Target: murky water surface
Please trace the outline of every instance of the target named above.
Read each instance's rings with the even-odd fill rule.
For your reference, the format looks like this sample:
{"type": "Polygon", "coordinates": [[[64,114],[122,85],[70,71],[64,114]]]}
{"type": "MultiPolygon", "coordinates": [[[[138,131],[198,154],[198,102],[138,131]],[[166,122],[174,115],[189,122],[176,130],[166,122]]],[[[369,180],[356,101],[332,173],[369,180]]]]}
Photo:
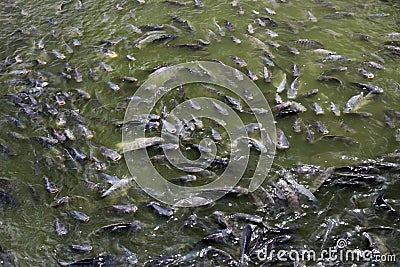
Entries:
{"type": "MultiPolygon", "coordinates": [[[[0,8],[1,29],[0,104],[0,254],[1,266],[128,266],[136,262],[137,266],[238,266],[240,262],[250,265],[295,266],[316,266],[318,261],[327,266],[399,266],[399,262],[374,263],[341,258],[307,261],[289,259],[290,264],[274,257],[261,259],[263,249],[293,251],[313,250],[319,253],[324,249],[337,248],[338,239],[346,242],[344,250],[357,248],[400,257],[398,242],[400,210],[399,153],[385,156],[399,148],[400,134],[400,66],[399,1],[213,1],[203,0],[202,6],[196,1],[114,1],[41,1],[4,1],[0,8]],[[277,87],[285,74],[287,78],[286,90],[279,94],[287,102],[287,89],[295,78],[292,72],[293,62],[299,66],[300,74],[297,100],[307,111],[285,116],[274,111],[277,127],[283,130],[290,144],[289,149],[277,151],[272,168],[262,188],[253,193],[229,194],[212,205],[195,208],[174,208],[173,214],[159,215],[148,204],[153,200],[134,183],[113,195],[102,198],[95,186],[87,186],[86,179],[106,189],[112,186],[102,178],[102,173],[126,179],[132,176],[123,159],[113,163],[98,151],[102,146],[117,150],[122,137],[120,123],[124,118],[128,99],[159,65],[177,64],[197,60],[221,61],[246,73],[246,69],[235,64],[232,55],[247,61],[247,68],[258,76],[256,83],[272,107],[276,105],[274,98],[277,87]],[[128,231],[96,230],[107,225],[132,221],[140,222],[140,228],[128,231]],[[162,24],[158,32],[177,36],[166,40],[140,43],[144,36],[152,34],[149,28],[162,24]],[[362,92],[364,97],[357,110],[358,114],[342,114],[348,99],[362,92]],[[135,213],[121,214],[106,212],[105,206],[131,204],[138,206],[135,213]],[[371,94],[353,84],[355,82],[381,87],[384,92],[371,94]],[[343,60],[331,60],[315,49],[322,48],[347,57],[343,60]],[[93,248],[87,253],[75,252],[70,246],[75,244],[89,244],[93,248]],[[89,222],[76,221],[71,213],[74,209],[90,216],[89,222]],[[66,226],[67,234],[57,235],[55,229],[56,217],[66,226]],[[330,132],[321,134],[313,125],[320,120],[330,132]],[[51,202],[65,196],[69,197],[66,204],[56,208],[51,202]],[[49,194],[44,177],[48,178],[58,189],[49,194]],[[38,137],[55,137],[58,133],[60,138],[57,144],[48,144],[55,139],[38,141],[38,137]],[[336,117],[329,108],[332,101],[342,112],[336,117]],[[319,104],[325,112],[321,115],[315,115],[313,103],[319,104]],[[267,83],[263,78],[264,65],[273,77],[267,83]],[[381,64],[385,69],[370,68],[365,60],[381,64]],[[293,131],[293,122],[301,120],[301,133],[293,131]],[[318,93],[308,97],[301,97],[306,91],[318,88],[318,93]],[[105,170],[97,170],[93,156],[103,163],[105,170]],[[199,49],[173,46],[177,44],[196,44],[199,49]],[[373,78],[361,76],[360,67],[373,74],[373,78]],[[73,131],[75,141],[65,137],[65,129],[73,131]],[[109,81],[119,86],[119,91],[111,90],[109,81]],[[86,136],[83,127],[91,131],[94,137],[86,136]],[[65,55],[64,59],[57,58],[56,51],[65,55]],[[106,53],[101,47],[112,50],[115,54],[106,53]],[[74,69],[83,75],[81,82],[74,69]],[[89,68],[96,73],[94,79],[89,72],[89,68]],[[351,168],[338,168],[349,165],[360,166],[351,168]],[[254,28],[254,33],[248,31],[249,24],[254,28]],[[104,64],[109,65],[113,70],[107,71],[104,64]],[[258,216],[242,218],[242,214],[258,216]],[[132,81],[122,76],[138,79],[132,81]]],[[[153,111],[159,115],[189,98],[202,96],[214,98],[227,103],[224,94],[236,97],[223,88],[193,84],[167,94],[153,111]]],[[[204,118],[204,128],[193,130],[192,139],[183,142],[181,148],[190,159],[199,156],[192,144],[210,136],[211,126],[222,133],[223,139],[216,142],[222,156],[230,157],[225,150],[229,145],[221,126],[204,118]]],[[[186,174],[159,160],[153,164],[164,176],[172,179],[186,174]]],[[[193,185],[204,184],[215,178],[197,175],[197,181],[187,183],[193,185]]],[[[245,123],[255,122],[252,114],[237,112],[245,123]]],[[[148,148],[150,156],[162,155],[162,149],[148,148]]],[[[217,176],[224,171],[217,167],[211,169],[217,176]]],[[[259,152],[252,149],[252,159],[257,160],[259,152]]],[[[148,131],[155,135],[158,129],[148,131]]],[[[252,164],[246,174],[251,174],[252,164]]]]}

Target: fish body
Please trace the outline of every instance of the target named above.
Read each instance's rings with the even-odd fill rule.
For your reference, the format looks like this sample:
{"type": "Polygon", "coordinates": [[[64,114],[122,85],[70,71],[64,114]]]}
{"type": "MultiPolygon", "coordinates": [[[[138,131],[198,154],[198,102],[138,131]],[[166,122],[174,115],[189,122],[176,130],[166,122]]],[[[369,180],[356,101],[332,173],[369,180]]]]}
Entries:
{"type": "Polygon", "coordinates": [[[299,88],[299,77],[296,77],[291,84],[287,92],[287,98],[290,99],[294,99],[298,96],[297,95],[299,88]]]}
{"type": "Polygon", "coordinates": [[[117,194],[117,193],[127,189],[132,186],[133,182],[134,181],[136,177],[127,177],[121,179],[115,183],[102,194],[101,197],[104,198],[108,196],[114,195],[117,194]]]}

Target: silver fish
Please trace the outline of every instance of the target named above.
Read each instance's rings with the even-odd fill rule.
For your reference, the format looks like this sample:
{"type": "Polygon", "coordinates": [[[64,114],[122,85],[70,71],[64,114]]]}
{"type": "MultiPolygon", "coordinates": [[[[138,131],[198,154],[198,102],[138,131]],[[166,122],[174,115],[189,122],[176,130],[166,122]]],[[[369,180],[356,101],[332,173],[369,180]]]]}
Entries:
{"type": "Polygon", "coordinates": [[[278,127],[276,132],[277,136],[276,143],[276,148],[280,150],[284,150],[288,149],[290,145],[288,140],[286,136],[283,131],[279,128],[278,127]]]}
{"type": "Polygon", "coordinates": [[[354,111],[358,109],[358,108],[362,102],[364,98],[364,95],[362,91],[361,93],[353,96],[347,101],[343,109],[344,114],[345,113],[349,113],[354,111]]]}
{"type": "Polygon", "coordinates": [[[115,183],[109,188],[101,195],[102,198],[113,195],[119,192],[120,194],[121,192],[121,191],[129,189],[133,184],[133,181],[137,178],[135,177],[127,177],[121,179],[115,183]]]}
{"type": "Polygon", "coordinates": [[[323,109],[318,103],[314,102],[313,101],[312,106],[314,111],[316,115],[321,115],[325,113],[323,109]]]}
{"type": "Polygon", "coordinates": [[[287,81],[286,77],[286,73],[284,73],[283,76],[282,80],[278,86],[277,85],[276,92],[279,93],[280,93],[284,91],[286,86],[287,81]]]}
{"type": "Polygon", "coordinates": [[[330,106],[331,110],[335,116],[340,116],[341,113],[339,108],[332,102],[330,102],[330,106]]]}
{"type": "Polygon", "coordinates": [[[294,99],[298,96],[297,95],[299,88],[299,77],[296,77],[292,83],[291,84],[287,92],[287,98],[290,99],[294,99]]]}

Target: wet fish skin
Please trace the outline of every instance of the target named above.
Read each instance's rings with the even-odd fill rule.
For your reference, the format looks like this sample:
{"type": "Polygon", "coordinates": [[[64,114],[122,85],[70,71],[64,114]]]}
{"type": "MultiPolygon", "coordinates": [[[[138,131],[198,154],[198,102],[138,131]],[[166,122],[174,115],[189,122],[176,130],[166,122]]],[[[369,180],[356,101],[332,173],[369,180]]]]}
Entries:
{"type": "Polygon", "coordinates": [[[175,211],[170,208],[162,205],[156,202],[151,202],[147,205],[150,207],[154,210],[154,212],[158,214],[159,215],[169,217],[173,215],[175,211]]]}
{"type": "Polygon", "coordinates": [[[120,89],[119,85],[116,84],[112,82],[108,81],[109,82],[106,82],[110,89],[115,92],[119,91],[120,89]]]}
{"type": "Polygon", "coordinates": [[[285,89],[287,81],[286,78],[286,73],[284,73],[283,76],[282,80],[276,88],[276,92],[279,93],[283,92],[285,89]]]}
{"type": "Polygon", "coordinates": [[[137,177],[127,177],[121,179],[115,183],[102,194],[101,197],[103,198],[114,195],[115,194],[118,192],[120,192],[127,189],[132,186],[133,182],[136,178],[137,177]]]}
{"type": "Polygon", "coordinates": [[[244,228],[242,232],[240,243],[240,264],[243,266],[245,266],[246,255],[247,255],[250,245],[253,228],[251,224],[247,224],[244,228]]]}
{"type": "Polygon", "coordinates": [[[294,41],[293,42],[293,43],[299,46],[305,47],[306,48],[310,48],[314,49],[323,48],[323,45],[319,42],[315,40],[307,39],[298,39],[294,41]]]}
{"type": "Polygon", "coordinates": [[[265,65],[263,68],[263,73],[264,81],[267,82],[271,82],[271,74],[267,67],[265,65]]]}
{"type": "Polygon", "coordinates": [[[358,68],[358,73],[364,77],[370,79],[374,78],[374,74],[368,71],[363,68],[358,68]]]}
{"type": "Polygon", "coordinates": [[[45,187],[48,192],[52,194],[54,194],[58,192],[59,192],[59,188],[52,182],[50,181],[48,177],[45,176],[44,179],[45,183],[45,187]]]}
{"type": "Polygon", "coordinates": [[[87,244],[74,244],[69,246],[71,250],[75,251],[79,253],[87,253],[91,251],[92,251],[93,247],[91,245],[87,244]]]}
{"type": "Polygon", "coordinates": [[[99,152],[104,156],[113,161],[119,161],[122,157],[119,153],[112,149],[102,146],[99,147],[99,152]]]}
{"type": "Polygon", "coordinates": [[[290,146],[289,142],[286,136],[283,131],[279,128],[277,128],[276,131],[277,135],[276,142],[276,148],[279,150],[285,150],[289,148],[290,146]]]}
{"type": "Polygon", "coordinates": [[[320,121],[313,121],[315,120],[311,121],[311,125],[312,125],[321,133],[325,135],[329,133],[329,131],[325,125],[320,121]]]}
{"type": "Polygon", "coordinates": [[[236,109],[240,112],[244,111],[243,110],[242,106],[239,100],[233,97],[226,95],[225,96],[225,97],[230,104],[236,109]]]}
{"type": "Polygon", "coordinates": [[[302,119],[301,118],[297,118],[293,123],[292,129],[293,127],[294,132],[299,133],[301,132],[302,119]]]}
{"type": "Polygon", "coordinates": [[[57,218],[56,217],[54,222],[56,234],[59,236],[65,235],[69,232],[68,231],[65,225],[57,218]]]}
{"type": "Polygon", "coordinates": [[[90,218],[89,216],[79,211],[74,210],[73,209],[70,213],[71,216],[78,221],[85,223],[89,222],[90,218]]]}
{"type": "Polygon", "coordinates": [[[385,70],[386,68],[382,65],[379,63],[372,61],[363,61],[362,64],[368,66],[368,67],[380,70],[385,70]]]}
{"type": "Polygon", "coordinates": [[[300,96],[302,98],[304,98],[312,96],[318,93],[319,91],[319,89],[311,89],[307,91],[300,96]]]}
{"type": "Polygon", "coordinates": [[[131,230],[140,230],[142,227],[142,223],[141,223],[138,221],[131,221],[127,222],[124,222],[112,224],[101,227],[93,232],[95,233],[93,234],[97,234],[105,232],[121,232],[122,230],[126,231],[131,230]]]}
{"type": "Polygon", "coordinates": [[[316,115],[321,115],[325,113],[323,109],[318,103],[314,102],[313,101],[312,106],[314,111],[316,115]]]}
{"type": "Polygon", "coordinates": [[[234,55],[230,56],[234,63],[238,66],[244,68],[242,67],[247,67],[247,62],[240,58],[241,57],[233,56],[234,55]]]}
{"type": "Polygon", "coordinates": [[[125,205],[114,205],[103,207],[102,209],[109,213],[126,214],[128,214],[135,213],[138,209],[137,205],[127,204],[125,205]]]}
{"type": "Polygon", "coordinates": [[[353,82],[352,84],[364,90],[366,90],[371,93],[378,94],[380,94],[384,92],[384,90],[378,86],[374,85],[367,84],[363,83],[353,82]]]}
{"type": "Polygon", "coordinates": [[[343,109],[344,114],[345,113],[349,113],[357,109],[361,102],[364,98],[364,95],[362,91],[361,93],[353,96],[347,101],[343,109]]]}
{"type": "Polygon", "coordinates": [[[299,82],[299,78],[301,77],[296,77],[291,84],[287,92],[287,98],[290,99],[294,99],[298,96],[297,95],[299,88],[300,83],[299,82]]]}
{"type": "Polygon", "coordinates": [[[295,63],[293,61],[292,65],[292,69],[291,70],[293,77],[299,77],[301,74],[299,66],[295,63]]]}
{"type": "Polygon", "coordinates": [[[354,13],[350,12],[342,11],[336,11],[338,12],[331,13],[324,16],[323,18],[328,19],[344,18],[345,17],[354,16],[354,13]]]}
{"type": "Polygon", "coordinates": [[[340,116],[341,113],[339,108],[333,103],[335,102],[330,102],[330,106],[331,110],[335,116],[340,116]]]}
{"type": "Polygon", "coordinates": [[[311,12],[307,10],[306,12],[306,16],[309,21],[313,22],[317,22],[318,20],[311,12]]]}

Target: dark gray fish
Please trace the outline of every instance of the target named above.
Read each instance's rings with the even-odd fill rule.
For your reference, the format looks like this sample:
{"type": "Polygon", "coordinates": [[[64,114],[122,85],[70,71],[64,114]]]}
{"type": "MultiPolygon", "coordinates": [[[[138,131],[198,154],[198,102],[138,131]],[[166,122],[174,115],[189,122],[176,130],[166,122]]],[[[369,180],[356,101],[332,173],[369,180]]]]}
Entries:
{"type": "Polygon", "coordinates": [[[338,83],[340,87],[343,87],[344,85],[342,81],[338,78],[333,76],[319,76],[317,80],[322,82],[331,83],[338,83]]]}
{"type": "Polygon", "coordinates": [[[340,72],[347,71],[348,69],[348,68],[344,66],[339,66],[341,67],[332,68],[325,70],[321,73],[321,76],[326,76],[331,73],[340,72]]]}
{"type": "Polygon", "coordinates": [[[100,68],[101,68],[105,71],[109,72],[113,71],[113,68],[109,65],[104,62],[100,62],[99,64],[100,68]]]}
{"type": "Polygon", "coordinates": [[[240,67],[247,67],[247,62],[240,58],[236,56],[231,56],[231,58],[236,65],[240,67]]]}
{"type": "Polygon", "coordinates": [[[59,59],[64,60],[66,57],[64,54],[59,52],[55,50],[52,50],[52,54],[59,59]]]}
{"type": "Polygon", "coordinates": [[[244,111],[243,110],[242,106],[239,100],[233,97],[226,95],[225,97],[232,106],[240,112],[244,111]]]}
{"type": "Polygon", "coordinates": [[[286,199],[288,203],[291,210],[297,213],[301,211],[301,207],[299,201],[298,196],[294,190],[287,184],[287,182],[281,179],[277,182],[277,186],[283,191],[286,199]]]}
{"type": "Polygon", "coordinates": [[[336,103],[330,102],[330,106],[331,110],[335,116],[340,116],[340,112],[341,113],[339,108],[334,104],[336,103]]]}
{"type": "Polygon", "coordinates": [[[298,40],[293,41],[293,43],[299,46],[303,46],[302,47],[315,49],[319,48],[323,48],[323,45],[319,42],[315,40],[307,39],[296,39],[298,40]]]}
{"type": "Polygon", "coordinates": [[[214,211],[213,214],[217,223],[224,229],[232,228],[232,223],[229,219],[224,213],[219,211],[214,211]]]}
{"type": "Polygon", "coordinates": [[[264,66],[263,69],[263,73],[264,81],[267,82],[271,82],[271,76],[272,76],[270,72],[266,66],[264,66]]]}
{"type": "Polygon", "coordinates": [[[114,176],[104,173],[99,173],[98,175],[100,179],[101,179],[107,183],[111,185],[115,184],[121,181],[120,180],[118,177],[114,176]]]}
{"type": "Polygon", "coordinates": [[[374,78],[374,74],[373,73],[368,71],[363,68],[358,68],[358,73],[365,78],[372,79],[374,78]]]}
{"type": "Polygon", "coordinates": [[[361,104],[364,98],[364,95],[362,91],[361,93],[353,96],[347,101],[343,109],[344,114],[345,113],[348,113],[353,112],[358,109],[358,108],[361,104]]]}
{"type": "Polygon", "coordinates": [[[309,127],[305,127],[305,137],[308,143],[312,143],[311,144],[315,142],[314,133],[309,127]]]}
{"type": "Polygon", "coordinates": [[[258,78],[257,74],[252,71],[251,70],[246,68],[247,76],[253,81],[259,80],[258,79],[258,78]]]}
{"type": "Polygon", "coordinates": [[[293,77],[299,77],[301,74],[300,70],[297,64],[293,62],[292,66],[292,70],[291,70],[293,77]]]}
{"type": "Polygon", "coordinates": [[[116,84],[112,82],[108,81],[109,82],[106,82],[110,89],[114,91],[115,92],[119,91],[120,89],[119,85],[116,84]]]}
{"type": "Polygon", "coordinates": [[[52,194],[54,194],[58,192],[59,192],[59,188],[45,176],[44,179],[45,183],[45,187],[48,192],[52,194]]]}
{"type": "Polygon", "coordinates": [[[107,232],[117,232],[133,230],[140,230],[142,227],[142,223],[141,223],[138,221],[131,221],[129,222],[124,222],[107,225],[100,228],[94,231],[94,234],[97,234],[107,232]]]}
{"type": "Polygon", "coordinates": [[[15,252],[4,247],[5,246],[0,245],[0,263],[5,267],[18,267],[22,266],[18,263],[18,259],[15,252]]]}
{"type": "Polygon", "coordinates": [[[58,236],[65,235],[69,232],[68,231],[65,225],[57,218],[56,218],[54,222],[56,233],[58,236]]]}
{"type": "Polygon", "coordinates": [[[319,89],[311,89],[307,91],[300,96],[302,98],[306,98],[314,95],[318,93],[319,91],[319,89]]]}
{"type": "Polygon", "coordinates": [[[277,136],[276,141],[276,148],[280,150],[284,150],[288,149],[290,145],[288,140],[286,136],[283,131],[279,128],[277,128],[276,131],[277,136]]]}
{"type": "Polygon", "coordinates": [[[1,190],[0,191],[0,204],[3,203],[11,205],[17,203],[17,201],[12,195],[1,190]]]}
{"type": "Polygon", "coordinates": [[[295,55],[299,55],[300,53],[300,52],[297,48],[286,45],[287,46],[284,46],[288,52],[295,55]]]}
{"type": "Polygon", "coordinates": [[[86,187],[92,191],[99,193],[103,193],[105,190],[105,188],[101,185],[98,183],[93,182],[87,179],[83,179],[81,180],[82,182],[85,186],[86,187]]]}
{"type": "Polygon", "coordinates": [[[245,266],[245,259],[247,263],[247,259],[246,257],[249,251],[252,233],[253,231],[253,227],[251,224],[247,224],[244,228],[241,236],[240,245],[240,264],[243,266],[245,266]]]}
{"type": "Polygon", "coordinates": [[[161,205],[161,204],[155,202],[151,202],[147,205],[150,207],[154,210],[154,212],[158,214],[159,215],[169,217],[173,215],[174,214],[174,210],[171,210],[173,209],[161,205]]]}
{"type": "Polygon", "coordinates": [[[103,207],[103,211],[104,210],[109,213],[124,214],[131,214],[136,212],[138,208],[136,205],[128,204],[124,205],[114,205],[103,207]]]}
{"type": "MultiPolygon", "coordinates": [[[[350,59],[346,56],[342,55],[338,55],[334,52],[333,52],[334,54],[331,53],[327,56],[319,60],[319,62],[326,63],[335,62],[346,61],[350,61],[350,59]]],[[[330,50],[329,52],[331,52],[330,50]]]]}
{"type": "Polygon", "coordinates": [[[83,81],[83,77],[81,73],[80,73],[78,68],[74,68],[74,78],[77,83],[79,83],[83,81]]]}
{"type": "Polygon", "coordinates": [[[211,128],[211,136],[214,141],[218,141],[222,140],[222,137],[218,131],[213,128],[211,128]]]}
{"type": "Polygon", "coordinates": [[[297,118],[293,123],[292,129],[293,127],[294,132],[299,133],[301,132],[301,126],[303,122],[301,118],[297,118]]]}
{"type": "Polygon", "coordinates": [[[372,61],[363,61],[362,64],[371,68],[377,69],[380,70],[385,70],[385,67],[379,63],[372,61]]]}
{"type": "Polygon", "coordinates": [[[74,210],[73,209],[70,213],[70,214],[75,220],[85,223],[89,222],[90,218],[89,216],[81,212],[74,210]]]}
{"type": "Polygon", "coordinates": [[[372,93],[375,94],[380,94],[384,92],[384,90],[378,86],[374,85],[367,84],[363,83],[353,82],[352,84],[362,89],[372,93]]]}
{"type": "Polygon", "coordinates": [[[91,245],[87,244],[74,244],[69,246],[71,250],[75,251],[79,253],[87,253],[92,251],[93,247],[91,245]]]}
{"type": "Polygon", "coordinates": [[[219,230],[201,239],[201,242],[208,244],[216,244],[218,243],[223,244],[227,244],[232,234],[232,230],[231,228],[227,228],[225,229],[219,230]]]}
{"type": "Polygon", "coordinates": [[[323,18],[328,19],[334,19],[347,17],[352,16],[355,14],[351,12],[344,12],[346,11],[340,12],[339,11],[337,12],[331,13],[324,16],[323,18]]]}
{"type": "Polygon", "coordinates": [[[258,224],[262,223],[263,219],[263,217],[258,215],[253,214],[241,213],[235,213],[229,216],[229,217],[235,220],[240,220],[252,223],[258,224]]]}
{"type": "Polygon", "coordinates": [[[321,115],[325,113],[323,109],[318,103],[314,102],[313,101],[312,106],[314,111],[316,115],[321,115]]]}
{"type": "Polygon", "coordinates": [[[89,140],[93,139],[94,135],[93,132],[84,125],[82,124],[78,124],[77,127],[78,132],[84,137],[85,137],[85,139],[89,140]]]}
{"type": "Polygon", "coordinates": [[[117,152],[116,151],[109,148],[103,147],[105,146],[100,146],[99,148],[99,152],[104,156],[113,161],[117,161],[121,159],[122,156],[117,152]]]}
{"type": "Polygon", "coordinates": [[[325,135],[329,133],[329,131],[325,125],[320,121],[313,121],[315,120],[311,121],[311,125],[315,127],[319,132],[325,135]]]}
{"type": "Polygon", "coordinates": [[[230,31],[235,31],[235,27],[230,21],[226,20],[224,20],[225,24],[225,28],[229,30],[230,31]]]}
{"type": "Polygon", "coordinates": [[[206,48],[203,45],[199,44],[195,44],[189,43],[191,44],[176,44],[172,45],[172,47],[179,48],[187,48],[193,50],[203,50],[206,48]]]}
{"type": "Polygon", "coordinates": [[[79,260],[72,262],[65,262],[61,261],[57,262],[62,266],[69,267],[73,267],[92,266],[115,266],[115,261],[117,260],[113,257],[108,255],[102,255],[92,258],[88,258],[79,260]]]}

